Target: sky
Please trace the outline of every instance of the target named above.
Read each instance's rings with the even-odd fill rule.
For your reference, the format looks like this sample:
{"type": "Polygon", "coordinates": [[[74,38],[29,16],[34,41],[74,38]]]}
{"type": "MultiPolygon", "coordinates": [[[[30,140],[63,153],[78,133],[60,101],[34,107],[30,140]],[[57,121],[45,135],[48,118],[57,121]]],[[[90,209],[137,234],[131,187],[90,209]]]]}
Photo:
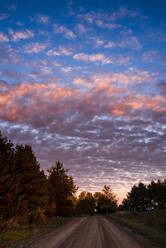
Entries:
{"type": "Polygon", "coordinates": [[[0,0],[0,129],[3,135],[11,139],[14,143],[31,145],[41,166],[45,171],[58,160],[62,161],[65,168],[70,169],[69,174],[73,176],[79,190],[87,190],[91,192],[100,191],[108,183],[121,201],[133,184],[140,182],[148,183],[152,180],[162,179],[166,178],[166,17],[165,13],[166,1],[133,0],[75,0],[71,1],[59,0],[35,1],[17,0],[0,0]]]}

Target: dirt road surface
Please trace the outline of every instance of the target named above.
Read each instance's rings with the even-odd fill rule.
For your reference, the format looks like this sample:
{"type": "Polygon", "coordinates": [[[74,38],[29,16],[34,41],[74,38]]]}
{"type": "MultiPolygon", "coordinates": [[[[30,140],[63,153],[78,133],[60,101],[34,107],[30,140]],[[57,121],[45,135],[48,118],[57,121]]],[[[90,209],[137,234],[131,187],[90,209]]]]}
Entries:
{"type": "Polygon", "coordinates": [[[142,240],[132,234],[132,232],[124,227],[117,224],[101,216],[93,216],[91,217],[84,217],[74,220],[66,225],[52,231],[44,235],[39,238],[32,240],[24,244],[17,246],[17,248],[146,248],[150,248],[149,244],[143,244],[142,240]]]}

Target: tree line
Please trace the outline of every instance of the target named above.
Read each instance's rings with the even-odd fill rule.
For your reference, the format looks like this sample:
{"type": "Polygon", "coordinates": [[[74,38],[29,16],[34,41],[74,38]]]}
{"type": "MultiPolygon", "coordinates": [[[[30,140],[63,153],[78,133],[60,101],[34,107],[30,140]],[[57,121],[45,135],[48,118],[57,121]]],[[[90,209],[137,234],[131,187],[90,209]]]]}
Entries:
{"type": "Polygon", "coordinates": [[[133,211],[142,211],[155,208],[166,208],[166,180],[162,181],[152,182],[148,185],[141,183],[133,186],[127,196],[123,201],[121,206],[118,208],[116,196],[109,185],[105,185],[101,192],[96,192],[93,194],[83,190],[77,198],[76,193],[78,189],[72,177],[68,175],[68,170],[63,168],[63,164],[58,160],[54,165],[47,170],[47,175],[41,170],[40,166],[30,145],[15,145],[7,138],[2,136],[0,131],[0,218],[7,219],[18,216],[26,216],[29,222],[34,222],[39,218],[45,219],[54,216],[63,216],[89,214],[93,214],[97,213],[102,214],[108,214],[121,209],[133,211]]]}
{"type": "Polygon", "coordinates": [[[80,193],[79,197],[76,197],[77,186],[74,182],[73,177],[68,175],[68,170],[63,168],[63,164],[59,161],[53,166],[47,170],[47,176],[41,168],[30,145],[15,145],[7,138],[0,133],[0,217],[4,219],[8,219],[15,216],[26,216],[30,222],[34,222],[36,218],[40,217],[63,216],[85,214],[93,214],[98,211],[100,213],[108,213],[114,211],[117,207],[117,202],[116,197],[112,192],[110,186],[105,185],[102,192],[96,192],[93,196],[91,193],[84,191],[80,193]]]}
{"type": "Polygon", "coordinates": [[[121,208],[126,210],[133,211],[141,211],[157,209],[165,209],[166,207],[166,180],[158,180],[157,182],[153,181],[151,181],[151,183],[147,185],[141,182],[137,185],[135,185],[132,187],[130,192],[128,192],[127,197],[123,200],[121,208]]]}

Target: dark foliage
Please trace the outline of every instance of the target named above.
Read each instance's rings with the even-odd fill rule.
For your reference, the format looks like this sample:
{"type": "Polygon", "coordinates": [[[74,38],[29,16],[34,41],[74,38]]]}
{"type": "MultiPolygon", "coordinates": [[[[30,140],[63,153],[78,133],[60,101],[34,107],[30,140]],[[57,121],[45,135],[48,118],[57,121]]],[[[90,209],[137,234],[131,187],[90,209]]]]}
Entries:
{"type": "Polygon", "coordinates": [[[95,213],[95,200],[92,194],[92,193],[86,191],[82,191],[79,196],[78,201],[77,199],[76,213],[79,214],[86,214],[91,215],[95,213]]]}
{"type": "Polygon", "coordinates": [[[0,216],[4,218],[7,218],[13,215],[13,202],[14,182],[13,173],[14,159],[14,149],[13,145],[7,138],[3,138],[1,132],[0,134],[0,216]]]}
{"type": "Polygon", "coordinates": [[[122,209],[126,209],[132,211],[139,211],[152,210],[158,208],[158,209],[162,209],[166,208],[166,180],[162,181],[158,180],[157,182],[152,181],[149,185],[146,185],[142,183],[137,184],[139,185],[134,185],[131,189],[131,191],[127,194],[127,198],[123,200],[122,209]]]}
{"type": "Polygon", "coordinates": [[[48,209],[48,214],[51,215],[61,216],[65,216],[69,215],[73,213],[73,204],[75,196],[76,195],[74,195],[77,189],[76,185],[75,185],[72,177],[67,175],[67,171],[69,171],[63,168],[63,164],[59,161],[57,161],[55,166],[53,166],[48,170],[49,176],[48,175],[49,202],[49,206],[53,206],[52,207],[48,209]]]}
{"type": "Polygon", "coordinates": [[[91,215],[95,213],[102,214],[108,214],[116,211],[117,207],[117,202],[116,197],[113,193],[111,187],[107,185],[105,185],[102,191],[103,192],[95,192],[93,196],[92,193],[91,193],[84,191],[81,192],[78,199],[77,204],[76,210],[78,214],[91,214],[91,215]]]}
{"type": "Polygon", "coordinates": [[[117,202],[115,194],[112,191],[111,187],[107,185],[106,184],[103,188],[102,193],[100,192],[96,192],[94,195],[95,200],[96,198],[96,208],[98,213],[101,214],[108,214],[116,211],[117,209],[117,202]]]}

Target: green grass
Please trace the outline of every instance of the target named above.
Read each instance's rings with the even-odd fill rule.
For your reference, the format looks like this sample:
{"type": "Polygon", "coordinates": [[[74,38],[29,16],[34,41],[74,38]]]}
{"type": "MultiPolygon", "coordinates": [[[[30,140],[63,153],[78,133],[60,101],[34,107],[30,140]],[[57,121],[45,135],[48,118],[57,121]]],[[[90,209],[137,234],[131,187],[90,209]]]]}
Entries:
{"type": "Polygon", "coordinates": [[[8,248],[12,245],[16,244],[23,241],[27,239],[48,231],[58,227],[62,225],[67,223],[72,220],[72,217],[68,217],[64,218],[60,217],[62,218],[51,218],[46,224],[38,225],[33,225],[24,227],[20,227],[20,226],[16,228],[15,227],[13,228],[11,227],[0,232],[0,248],[8,248]]]}
{"type": "Polygon", "coordinates": [[[157,210],[153,211],[139,213],[121,212],[117,212],[111,215],[111,218],[133,230],[136,233],[151,241],[152,244],[162,248],[166,248],[166,210],[157,210]]]}

